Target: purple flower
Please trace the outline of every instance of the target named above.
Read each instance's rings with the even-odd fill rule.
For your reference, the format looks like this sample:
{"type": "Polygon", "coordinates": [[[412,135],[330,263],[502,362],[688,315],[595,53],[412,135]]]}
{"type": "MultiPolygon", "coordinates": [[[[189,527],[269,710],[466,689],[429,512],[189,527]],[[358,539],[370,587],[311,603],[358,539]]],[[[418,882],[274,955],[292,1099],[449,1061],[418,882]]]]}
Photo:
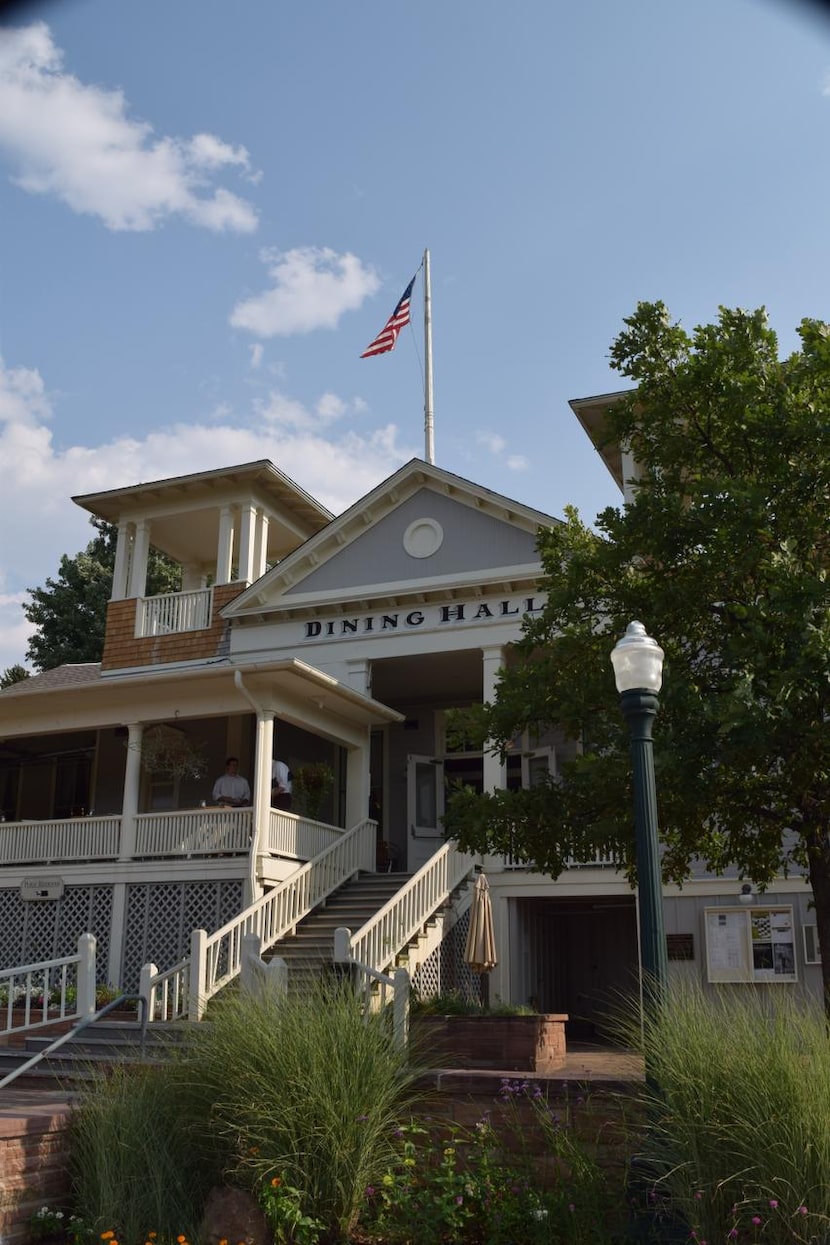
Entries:
{"type": "Polygon", "coordinates": [[[761,1216],[756,1215],[752,1217],[751,1221],[754,1226],[760,1226],[762,1222],[761,1216]]]}
{"type": "Polygon", "coordinates": [[[738,1234],[738,1229],[734,1227],[727,1233],[728,1239],[733,1239],[737,1238],[738,1234]]]}
{"type": "Polygon", "coordinates": [[[776,1199],[769,1199],[769,1207],[774,1210],[778,1208],[779,1204],[776,1199]]]}
{"type": "Polygon", "coordinates": [[[462,1205],[463,1203],[463,1197],[462,1195],[458,1195],[455,1197],[455,1201],[456,1205],[462,1205]]]}
{"type": "Polygon", "coordinates": [[[808,1215],[808,1208],[804,1205],[800,1205],[797,1209],[797,1213],[804,1215],[808,1215]]]}
{"type": "Polygon", "coordinates": [[[370,1198],[374,1196],[375,1192],[375,1187],[371,1185],[368,1185],[365,1190],[366,1197],[370,1198]]]}

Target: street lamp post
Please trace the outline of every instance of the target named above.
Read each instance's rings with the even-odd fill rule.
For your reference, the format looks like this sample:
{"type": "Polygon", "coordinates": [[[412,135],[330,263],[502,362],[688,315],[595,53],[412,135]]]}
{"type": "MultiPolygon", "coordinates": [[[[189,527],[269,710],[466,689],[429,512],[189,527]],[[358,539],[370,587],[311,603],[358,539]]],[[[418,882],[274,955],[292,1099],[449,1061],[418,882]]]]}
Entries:
{"type": "Polygon", "coordinates": [[[629,725],[633,767],[635,839],[639,902],[640,953],[646,996],[653,1001],[662,1000],[666,991],[668,971],[664,922],[652,734],[653,720],[659,706],[658,693],[662,684],[663,651],[639,621],[632,621],[610,655],[622,712],[629,725]]]}

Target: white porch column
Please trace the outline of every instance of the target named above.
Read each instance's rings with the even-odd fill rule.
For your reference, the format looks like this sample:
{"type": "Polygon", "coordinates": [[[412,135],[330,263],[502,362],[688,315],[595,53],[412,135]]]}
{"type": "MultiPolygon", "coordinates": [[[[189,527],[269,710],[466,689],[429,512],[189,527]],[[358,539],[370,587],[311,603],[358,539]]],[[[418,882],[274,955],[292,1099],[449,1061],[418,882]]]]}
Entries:
{"type": "Polygon", "coordinates": [[[350,829],[368,817],[370,786],[370,732],[367,726],[364,735],[364,742],[359,746],[349,748],[347,752],[346,779],[346,828],[350,829]]]}
{"type": "Polygon", "coordinates": [[[129,723],[128,728],[128,738],[123,795],[119,850],[119,860],[130,860],[135,853],[136,831],[135,818],[138,811],[141,765],[141,751],[144,727],[142,723],[129,723]]]}
{"type": "Polygon", "coordinates": [[[133,524],[123,520],[118,526],[118,530],[111,596],[111,600],[121,600],[127,597],[128,574],[132,541],[133,524]]]}
{"type": "Polygon", "coordinates": [[[217,553],[216,575],[215,580],[216,584],[225,584],[231,582],[232,574],[233,540],[233,513],[230,506],[223,506],[220,510],[217,553]]]}
{"type": "Polygon", "coordinates": [[[256,534],[254,557],[254,577],[259,578],[264,574],[267,568],[267,549],[268,543],[269,521],[267,514],[259,512],[256,534]]]}
{"type": "Polygon", "coordinates": [[[128,597],[141,597],[145,595],[150,541],[150,523],[146,520],[138,520],[135,525],[135,534],[130,567],[128,597]]]}
{"type": "MultiPolygon", "coordinates": [[[[505,654],[502,646],[482,648],[483,665],[482,696],[483,702],[492,702],[495,697],[497,672],[504,666],[505,654]]],[[[486,743],[483,761],[483,791],[488,792],[506,787],[506,766],[497,754],[488,753],[486,743]]]]}
{"type": "Polygon", "coordinates": [[[246,907],[262,893],[257,878],[258,858],[267,841],[270,826],[271,794],[271,771],[273,751],[274,715],[272,711],[257,711],[252,798],[253,803],[252,814],[253,818],[249,873],[243,901],[246,907]]]}
{"type": "Polygon", "coordinates": [[[240,531],[239,554],[237,573],[237,578],[241,581],[248,583],[252,582],[253,576],[257,511],[251,503],[245,503],[240,508],[240,531]]]}

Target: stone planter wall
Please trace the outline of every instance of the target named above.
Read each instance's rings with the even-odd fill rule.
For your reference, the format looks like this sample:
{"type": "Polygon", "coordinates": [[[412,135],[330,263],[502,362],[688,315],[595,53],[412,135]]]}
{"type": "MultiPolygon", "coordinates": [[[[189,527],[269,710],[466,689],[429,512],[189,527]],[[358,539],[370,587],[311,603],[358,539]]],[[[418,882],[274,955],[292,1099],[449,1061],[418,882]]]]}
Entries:
{"type": "Polygon", "coordinates": [[[547,1073],[562,1067],[566,1057],[565,1024],[569,1017],[565,1014],[551,1014],[507,1016],[485,1014],[478,1016],[443,1016],[415,1015],[411,1021],[412,1039],[418,1050],[428,1057],[431,1066],[444,1066],[475,1069],[482,1068],[521,1072],[531,1071],[547,1073]]]}

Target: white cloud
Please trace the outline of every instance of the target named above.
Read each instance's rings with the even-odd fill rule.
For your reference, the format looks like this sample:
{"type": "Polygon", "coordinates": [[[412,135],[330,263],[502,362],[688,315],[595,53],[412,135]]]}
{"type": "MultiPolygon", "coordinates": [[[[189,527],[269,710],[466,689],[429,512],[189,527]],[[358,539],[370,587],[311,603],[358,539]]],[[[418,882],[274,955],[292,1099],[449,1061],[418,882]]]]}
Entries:
{"type": "Polygon", "coordinates": [[[322,328],[336,328],[344,312],[358,309],[381,286],[376,272],[351,253],[338,254],[329,248],[303,247],[284,251],[266,249],[260,254],[273,284],[269,290],[235,304],[230,317],[230,323],[263,338],[305,333],[322,328]]]}
{"type": "Polygon", "coordinates": [[[207,406],[204,418],[196,424],[178,424],[134,437],[122,436],[101,444],[56,449],[49,424],[53,409],[42,377],[35,369],[5,367],[0,359],[0,531],[16,533],[14,540],[3,540],[0,568],[0,671],[23,660],[29,629],[20,608],[26,588],[38,586],[57,573],[60,557],[83,549],[93,536],[87,513],[71,503],[70,496],[267,458],[335,513],[345,508],[416,454],[418,449],[400,444],[398,428],[391,424],[359,433],[348,427],[333,435],[331,413],[342,404],[344,414],[355,405],[327,392],[309,409],[296,399],[275,392],[240,414],[224,404],[207,406]]]}
{"type": "Polygon", "coordinates": [[[171,216],[180,216],[197,225],[216,231],[250,232],[257,227],[257,213],[248,201],[211,182],[214,176],[227,168],[236,168],[245,176],[254,177],[245,147],[234,147],[212,134],[202,133],[188,139],[155,136],[151,125],[128,116],[128,105],[122,91],[86,84],[63,69],[63,55],[43,22],[24,28],[0,30],[0,147],[7,151],[15,167],[15,182],[30,193],[53,194],[79,213],[97,216],[112,230],[151,230],[171,216]]]}
{"type": "Polygon", "coordinates": [[[250,345],[250,351],[251,355],[250,364],[251,368],[256,370],[260,368],[262,361],[264,352],[264,348],[262,344],[258,342],[250,345]]]}
{"type": "Polygon", "coordinates": [[[479,430],[476,434],[476,441],[490,452],[496,456],[501,455],[505,448],[507,443],[505,439],[500,435],[479,430]]]}
{"type": "Polygon", "coordinates": [[[520,471],[527,470],[529,466],[528,459],[522,455],[517,454],[513,455],[509,455],[506,461],[506,465],[510,471],[520,471]]]}

